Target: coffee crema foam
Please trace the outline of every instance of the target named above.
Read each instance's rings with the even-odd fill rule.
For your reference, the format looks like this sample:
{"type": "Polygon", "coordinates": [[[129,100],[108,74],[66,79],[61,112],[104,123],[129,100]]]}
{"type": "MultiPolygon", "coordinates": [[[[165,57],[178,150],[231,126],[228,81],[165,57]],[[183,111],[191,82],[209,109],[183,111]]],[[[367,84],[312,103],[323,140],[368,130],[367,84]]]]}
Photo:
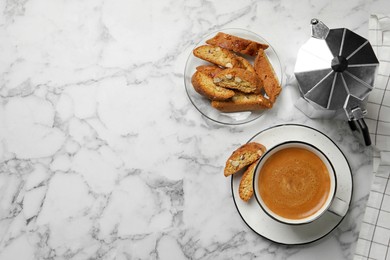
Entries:
{"type": "Polygon", "coordinates": [[[325,203],[329,195],[331,182],[327,168],[323,161],[317,155],[312,152],[302,148],[290,147],[279,151],[269,157],[261,169],[258,183],[261,198],[269,209],[279,216],[290,219],[300,219],[308,217],[317,212],[325,203]]]}

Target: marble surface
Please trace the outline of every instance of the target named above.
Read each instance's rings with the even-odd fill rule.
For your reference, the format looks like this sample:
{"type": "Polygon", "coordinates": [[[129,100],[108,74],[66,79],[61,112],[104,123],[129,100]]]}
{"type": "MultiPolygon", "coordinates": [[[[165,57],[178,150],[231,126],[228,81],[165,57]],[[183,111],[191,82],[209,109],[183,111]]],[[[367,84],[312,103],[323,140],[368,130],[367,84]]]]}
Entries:
{"type": "Polygon", "coordinates": [[[192,1],[157,1],[147,0],[77,1],[7,0],[0,3],[0,259],[254,259],[352,259],[372,177],[372,149],[366,147],[352,134],[344,121],[311,120],[293,106],[299,96],[293,73],[297,50],[310,36],[309,20],[316,16],[330,27],[347,27],[367,38],[369,14],[390,9],[388,0],[304,1],[192,1]],[[286,246],[273,243],[257,235],[246,226],[237,212],[232,199],[230,180],[223,176],[224,163],[231,152],[261,130],[281,123],[298,123],[313,126],[331,137],[347,156],[353,172],[354,190],[351,209],[339,227],[324,239],[304,246],[286,246]],[[226,126],[207,121],[192,105],[186,95],[183,80],[185,62],[193,47],[204,35],[222,28],[244,28],[260,34],[272,44],[280,56],[286,76],[283,92],[274,108],[261,118],[249,124],[238,126],[226,126]]]}

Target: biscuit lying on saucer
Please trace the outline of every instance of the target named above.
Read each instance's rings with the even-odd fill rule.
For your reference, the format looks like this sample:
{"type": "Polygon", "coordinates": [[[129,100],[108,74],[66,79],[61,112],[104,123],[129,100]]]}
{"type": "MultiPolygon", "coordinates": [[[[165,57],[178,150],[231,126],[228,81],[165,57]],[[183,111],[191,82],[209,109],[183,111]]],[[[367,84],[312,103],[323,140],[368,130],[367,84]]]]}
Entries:
{"type": "Polygon", "coordinates": [[[260,48],[261,49],[267,49],[269,46],[266,44],[259,43],[251,40],[228,34],[227,33],[219,32],[212,38],[207,40],[206,43],[208,44],[217,46],[236,52],[246,55],[252,56],[256,56],[260,48]]]}
{"type": "Polygon", "coordinates": [[[252,111],[264,109],[268,109],[272,108],[273,104],[261,94],[250,94],[236,93],[231,99],[219,101],[215,100],[211,102],[212,107],[216,108],[222,112],[226,112],[227,113],[231,112],[252,111]]]}
{"type": "Polygon", "coordinates": [[[224,174],[226,177],[231,175],[241,170],[245,167],[255,162],[265,153],[266,149],[263,145],[255,142],[251,142],[245,144],[241,146],[233,152],[226,162],[224,170],[224,174]]]}
{"type": "Polygon", "coordinates": [[[254,192],[253,187],[253,178],[255,169],[257,164],[259,160],[257,160],[248,167],[241,178],[241,180],[239,186],[239,195],[242,200],[246,202],[250,200],[253,195],[254,192]]]}
{"type": "Polygon", "coordinates": [[[232,90],[220,87],[215,85],[214,81],[213,83],[213,78],[208,75],[207,74],[200,71],[196,71],[193,75],[191,80],[194,88],[198,93],[214,101],[218,100],[220,101],[228,99],[235,95],[235,92],[232,90]]]}
{"type": "Polygon", "coordinates": [[[214,76],[213,80],[216,85],[222,87],[240,91],[246,93],[260,93],[263,84],[260,78],[256,74],[244,69],[240,68],[232,68],[230,69],[225,69],[220,72],[214,76]]]}
{"type": "Polygon", "coordinates": [[[253,66],[248,60],[243,57],[239,56],[236,57],[236,58],[239,62],[240,63],[239,67],[244,69],[252,73],[256,73],[256,72],[253,66]]]}
{"type": "Polygon", "coordinates": [[[212,63],[219,66],[226,68],[231,68],[241,66],[241,62],[236,59],[237,56],[232,52],[226,49],[222,48],[218,46],[206,45],[201,45],[193,50],[193,52],[194,56],[212,63]]]}
{"type": "Polygon", "coordinates": [[[263,85],[265,92],[269,98],[272,103],[273,103],[277,100],[276,99],[282,90],[277,76],[266,54],[265,54],[264,50],[260,49],[256,58],[254,62],[254,68],[259,78],[263,81],[263,85]]]}
{"type": "Polygon", "coordinates": [[[201,65],[197,67],[196,66],[196,71],[202,72],[203,73],[207,75],[212,78],[214,78],[218,73],[222,71],[223,70],[219,67],[214,65],[201,65]]]}

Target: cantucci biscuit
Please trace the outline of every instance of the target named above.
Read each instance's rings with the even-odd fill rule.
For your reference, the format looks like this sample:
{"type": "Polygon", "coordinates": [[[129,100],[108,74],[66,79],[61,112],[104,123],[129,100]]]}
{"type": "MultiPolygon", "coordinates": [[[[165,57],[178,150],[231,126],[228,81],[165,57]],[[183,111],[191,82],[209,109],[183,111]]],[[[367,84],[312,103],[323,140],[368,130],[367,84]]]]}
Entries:
{"type": "Polygon", "coordinates": [[[237,55],[236,55],[232,52],[226,49],[222,48],[218,46],[206,45],[201,45],[193,50],[193,54],[197,57],[204,60],[208,61],[216,65],[226,68],[231,68],[236,67],[241,65],[239,61],[236,59],[237,55]]]}
{"type": "Polygon", "coordinates": [[[239,186],[239,195],[242,200],[246,202],[250,200],[253,195],[254,191],[253,188],[253,180],[254,172],[259,160],[257,160],[248,167],[245,171],[241,179],[239,186]]]}
{"type": "Polygon", "coordinates": [[[256,161],[265,153],[266,149],[263,145],[255,142],[251,142],[243,145],[234,151],[231,155],[226,162],[226,164],[224,170],[224,174],[226,177],[231,175],[239,171],[245,167],[255,162],[256,161]]]}
{"type": "Polygon", "coordinates": [[[244,69],[252,73],[255,73],[255,70],[252,64],[246,59],[240,56],[237,56],[237,60],[240,62],[240,66],[239,67],[244,69]]]}
{"type": "Polygon", "coordinates": [[[232,90],[223,88],[216,85],[214,83],[212,78],[206,74],[199,71],[197,71],[193,74],[192,79],[192,84],[195,90],[200,94],[214,101],[219,100],[219,101],[228,99],[235,95],[235,92],[232,90]]]}
{"type": "Polygon", "coordinates": [[[266,44],[259,43],[254,41],[225,33],[221,32],[219,32],[212,38],[207,40],[206,43],[230,50],[236,52],[243,54],[252,56],[256,56],[260,48],[261,49],[267,49],[269,46],[266,44]]]}
{"type": "Polygon", "coordinates": [[[212,101],[211,103],[212,107],[216,108],[222,112],[226,112],[227,113],[232,112],[253,111],[272,108],[273,104],[266,98],[260,94],[250,94],[236,93],[232,98],[227,100],[221,101],[212,101]]]}
{"type": "Polygon", "coordinates": [[[223,70],[219,67],[212,65],[202,65],[197,67],[196,66],[196,70],[205,74],[212,78],[220,72],[223,70]]]}
{"type": "Polygon", "coordinates": [[[254,67],[257,74],[259,78],[263,81],[263,85],[265,92],[269,98],[273,104],[280,93],[282,89],[280,85],[279,81],[275,72],[264,51],[264,50],[260,49],[254,63],[254,67]]]}
{"type": "Polygon", "coordinates": [[[214,83],[218,86],[238,90],[245,93],[260,93],[262,86],[262,82],[257,75],[247,70],[239,68],[234,68],[230,69],[225,69],[218,73],[214,78],[214,83]]]}

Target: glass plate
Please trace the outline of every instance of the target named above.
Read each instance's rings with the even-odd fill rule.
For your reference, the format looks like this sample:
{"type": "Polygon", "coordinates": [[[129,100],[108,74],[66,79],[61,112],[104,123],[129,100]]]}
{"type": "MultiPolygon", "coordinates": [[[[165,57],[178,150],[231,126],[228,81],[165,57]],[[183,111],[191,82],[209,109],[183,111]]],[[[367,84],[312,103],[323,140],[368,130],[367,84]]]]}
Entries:
{"type": "MultiPolygon", "coordinates": [[[[191,82],[191,78],[195,71],[197,66],[211,64],[196,57],[195,57],[191,51],[187,60],[184,73],[184,79],[186,91],[191,102],[200,113],[207,118],[218,123],[230,125],[236,125],[250,122],[262,116],[267,110],[251,111],[228,113],[222,112],[212,107],[210,103],[210,100],[202,96],[194,90],[191,82]]],[[[275,71],[282,86],[283,86],[283,73],[281,64],[278,56],[273,47],[262,37],[250,31],[242,29],[223,29],[216,32],[211,33],[205,36],[194,48],[194,49],[201,45],[204,45],[206,40],[215,36],[218,32],[222,32],[262,43],[268,44],[269,46],[265,51],[275,71]]],[[[254,57],[245,56],[252,64],[254,61],[254,57]]]]}

